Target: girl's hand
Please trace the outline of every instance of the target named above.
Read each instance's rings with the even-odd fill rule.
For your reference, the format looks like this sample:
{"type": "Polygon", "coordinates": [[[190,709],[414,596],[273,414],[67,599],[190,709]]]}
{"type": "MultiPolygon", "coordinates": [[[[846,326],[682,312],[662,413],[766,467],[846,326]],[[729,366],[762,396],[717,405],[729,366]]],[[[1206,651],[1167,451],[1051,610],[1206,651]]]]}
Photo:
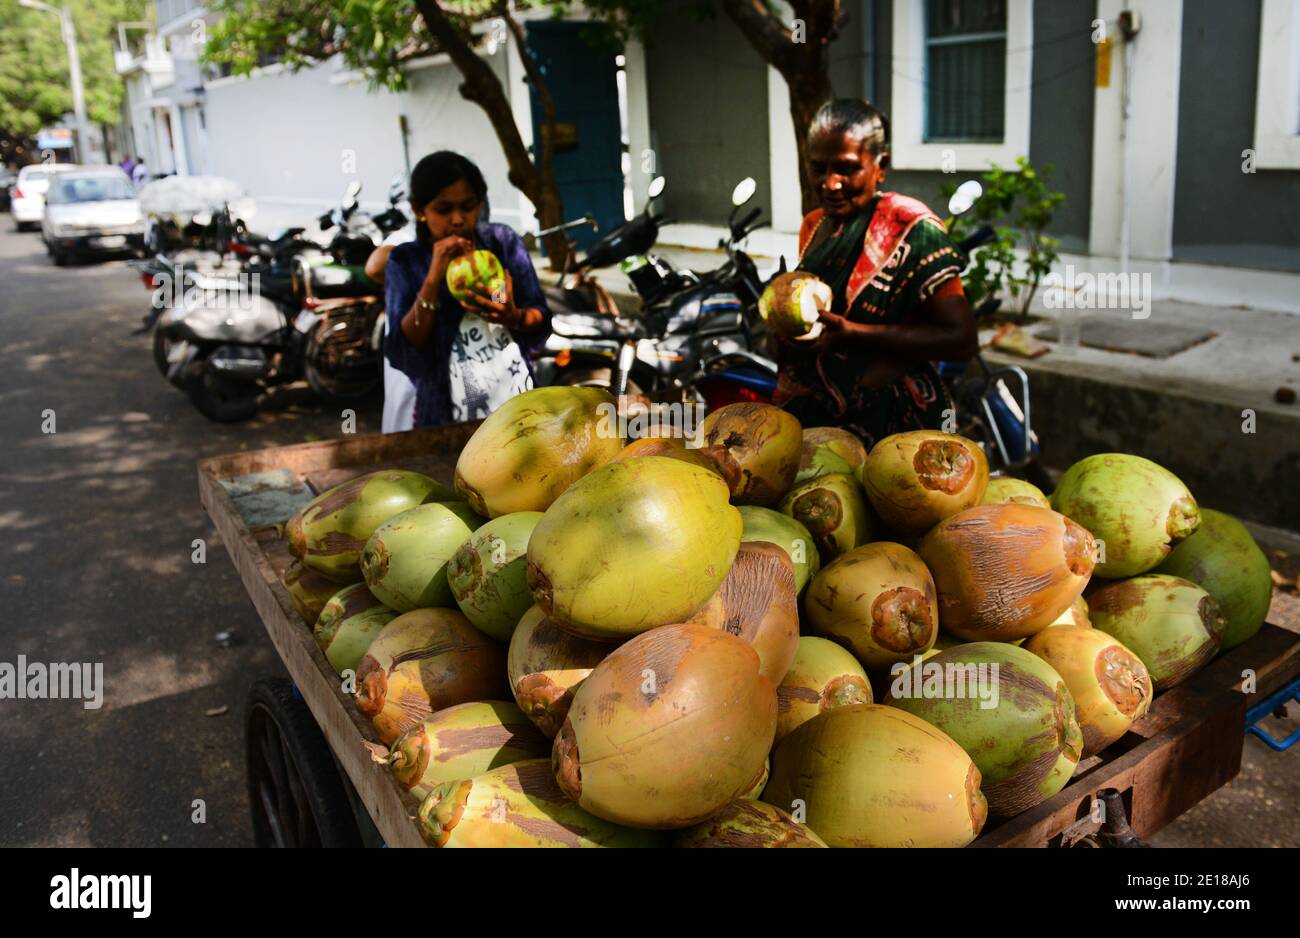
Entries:
{"type": "Polygon", "coordinates": [[[504,274],[505,286],[501,296],[493,297],[483,286],[476,286],[467,300],[466,304],[486,320],[490,322],[502,325],[509,329],[517,328],[522,317],[514,302],[512,278],[507,270],[504,274]]]}
{"type": "Polygon", "coordinates": [[[453,259],[473,251],[473,244],[467,239],[457,236],[449,236],[435,242],[433,246],[431,264],[427,281],[439,285],[445,278],[448,265],[453,259]]]}

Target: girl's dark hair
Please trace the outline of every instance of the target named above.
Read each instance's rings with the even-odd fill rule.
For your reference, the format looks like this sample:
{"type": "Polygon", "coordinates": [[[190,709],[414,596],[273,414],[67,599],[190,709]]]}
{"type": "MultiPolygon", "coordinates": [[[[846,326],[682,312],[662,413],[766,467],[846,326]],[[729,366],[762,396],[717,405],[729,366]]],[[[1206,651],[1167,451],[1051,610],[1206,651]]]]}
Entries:
{"type": "Polygon", "coordinates": [[[878,158],[889,152],[890,136],[889,122],[885,114],[873,105],[863,100],[854,98],[840,98],[827,102],[816,112],[809,129],[809,138],[819,133],[830,132],[855,136],[862,141],[872,155],[878,158]]]}
{"type": "MultiPolygon", "coordinates": [[[[408,197],[418,214],[445,189],[463,179],[483,204],[480,218],[485,221],[489,215],[487,200],[487,185],[481,171],[472,161],[460,154],[444,150],[427,155],[418,162],[411,172],[408,197]]],[[[425,224],[417,222],[416,229],[417,240],[424,246],[431,246],[432,236],[425,224]]]]}

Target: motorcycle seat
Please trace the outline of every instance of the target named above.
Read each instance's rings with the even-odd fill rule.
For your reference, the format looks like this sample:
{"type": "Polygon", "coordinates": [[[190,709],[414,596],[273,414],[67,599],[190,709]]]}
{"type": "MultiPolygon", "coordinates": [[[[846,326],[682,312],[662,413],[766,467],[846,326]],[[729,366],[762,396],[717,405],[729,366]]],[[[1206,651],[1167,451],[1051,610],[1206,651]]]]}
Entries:
{"type": "Polygon", "coordinates": [[[572,338],[597,338],[612,339],[635,338],[644,336],[644,329],[638,321],[622,317],[615,318],[594,313],[558,313],[552,315],[552,330],[555,334],[572,338]]]}

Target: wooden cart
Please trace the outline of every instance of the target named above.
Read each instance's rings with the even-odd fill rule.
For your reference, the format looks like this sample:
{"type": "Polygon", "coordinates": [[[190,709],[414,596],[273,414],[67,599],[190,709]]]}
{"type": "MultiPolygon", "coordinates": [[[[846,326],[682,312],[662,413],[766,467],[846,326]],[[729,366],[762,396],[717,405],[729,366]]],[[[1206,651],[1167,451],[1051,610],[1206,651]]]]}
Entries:
{"type": "MultiPolygon", "coordinates": [[[[300,733],[308,710],[334,760],[325,759],[304,740],[277,738],[275,726],[268,731],[266,707],[250,710],[250,725],[262,715],[259,732],[272,734],[250,741],[250,791],[260,841],[296,842],[292,834],[322,821],[308,816],[326,800],[354,795],[388,846],[423,846],[413,819],[419,806],[396,785],[386,767],[374,761],[365,742],[379,742],[367,722],[355,709],[281,582],[291,558],[275,527],[316,494],[354,476],[384,468],[407,468],[450,483],[456,457],[476,426],[467,424],[266,449],[205,459],[199,463],[199,493],[307,710],[294,719],[282,720],[278,733],[300,733]],[[332,761],[347,780],[315,777],[328,772],[332,761]],[[316,786],[316,795],[306,799],[302,791],[316,786]]],[[[1136,835],[1147,838],[1238,774],[1240,768],[1247,708],[1294,681],[1300,673],[1300,636],[1267,624],[1255,638],[1220,657],[1186,682],[1156,698],[1149,714],[1106,751],[1081,762],[1071,783],[1054,798],[1010,820],[989,824],[974,846],[1066,846],[1096,831],[1094,801],[1102,790],[1118,789],[1136,835]],[[1242,680],[1253,674],[1254,693],[1242,693],[1242,680]]]]}

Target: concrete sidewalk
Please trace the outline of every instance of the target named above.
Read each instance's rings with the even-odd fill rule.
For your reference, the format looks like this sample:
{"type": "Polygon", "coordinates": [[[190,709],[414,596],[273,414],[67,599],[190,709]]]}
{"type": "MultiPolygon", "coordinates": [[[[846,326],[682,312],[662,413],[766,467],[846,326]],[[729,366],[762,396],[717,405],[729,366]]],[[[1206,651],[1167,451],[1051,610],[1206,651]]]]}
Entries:
{"type": "MultiPolygon", "coordinates": [[[[1162,358],[1083,345],[1071,352],[1052,342],[1048,353],[1032,360],[988,349],[984,356],[991,365],[1018,365],[1030,376],[1033,423],[1046,463],[1060,469],[1090,453],[1121,450],[1147,456],[1181,477],[1202,503],[1260,523],[1300,531],[1300,404],[1284,402],[1300,388],[1300,318],[1292,314],[1237,307],[1213,307],[1173,301],[1153,301],[1148,319],[1136,320],[1124,310],[1082,310],[1081,325],[1105,341],[1109,333],[1149,345],[1162,344],[1173,332],[1206,333],[1212,337],[1162,358]]],[[[1058,311],[1048,310],[1037,299],[1030,313],[1043,319],[1025,330],[1039,337],[1054,332],[1058,311]]]]}

